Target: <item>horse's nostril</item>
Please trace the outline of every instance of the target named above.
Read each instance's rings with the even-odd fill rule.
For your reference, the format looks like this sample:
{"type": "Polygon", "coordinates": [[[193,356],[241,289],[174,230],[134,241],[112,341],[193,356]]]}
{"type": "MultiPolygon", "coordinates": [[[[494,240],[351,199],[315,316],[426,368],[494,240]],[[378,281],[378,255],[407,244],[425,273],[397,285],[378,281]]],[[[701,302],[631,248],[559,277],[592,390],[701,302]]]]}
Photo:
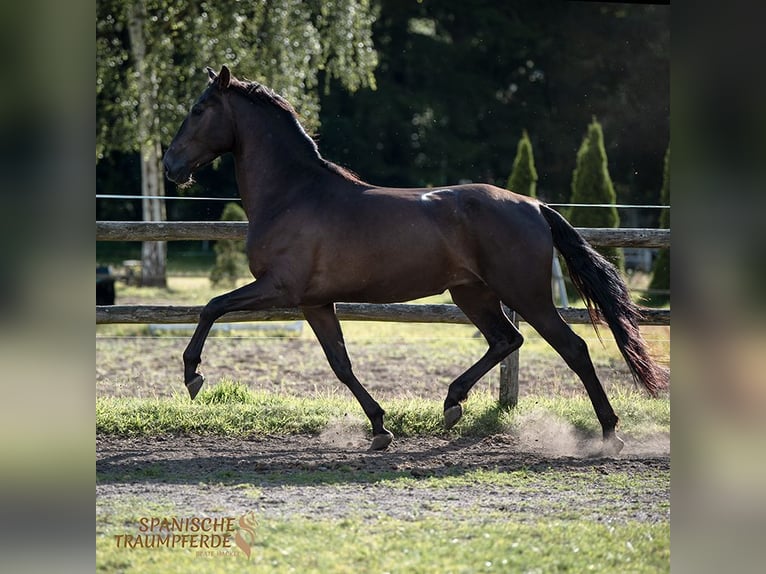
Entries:
{"type": "Polygon", "coordinates": [[[162,163],[165,174],[172,179],[171,176],[175,171],[177,171],[175,163],[171,155],[167,151],[163,158],[162,163]]]}

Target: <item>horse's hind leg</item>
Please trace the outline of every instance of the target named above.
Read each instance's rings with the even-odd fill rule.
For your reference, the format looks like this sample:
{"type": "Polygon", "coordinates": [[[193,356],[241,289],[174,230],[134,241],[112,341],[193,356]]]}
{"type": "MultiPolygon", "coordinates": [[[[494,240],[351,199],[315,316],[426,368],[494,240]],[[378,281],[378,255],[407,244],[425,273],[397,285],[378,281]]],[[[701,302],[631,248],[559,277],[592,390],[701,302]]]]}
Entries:
{"type": "Polygon", "coordinates": [[[540,301],[534,306],[526,305],[518,310],[524,318],[558,353],[583,382],[602,428],[603,438],[603,454],[612,455],[619,453],[625,444],[616,434],[615,429],[619,421],[597,376],[585,342],[571,330],[569,326],[561,317],[550,300],[540,301]]]}
{"type": "Polygon", "coordinates": [[[388,447],[394,435],[383,426],[384,410],[370,395],[353,373],[351,363],[346,350],[341,328],[335,312],[333,303],[320,307],[303,308],[304,316],[315,333],[331,367],[338,378],[342,382],[351,390],[372,424],[373,438],[371,445],[371,450],[382,450],[388,447]]]}
{"type": "Polygon", "coordinates": [[[445,428],[449,429],[454,426],[462,416],[461,402],[467,398],[468,393],[476,382],[503,359],[522,345],[523,337],[503,311],[500,300],[494,292],[482,284],[474,284],[450,288],[453,300],[482,333],[489,344],[489,348],[483,357],[450,384],[444,407],[445,428]]]}

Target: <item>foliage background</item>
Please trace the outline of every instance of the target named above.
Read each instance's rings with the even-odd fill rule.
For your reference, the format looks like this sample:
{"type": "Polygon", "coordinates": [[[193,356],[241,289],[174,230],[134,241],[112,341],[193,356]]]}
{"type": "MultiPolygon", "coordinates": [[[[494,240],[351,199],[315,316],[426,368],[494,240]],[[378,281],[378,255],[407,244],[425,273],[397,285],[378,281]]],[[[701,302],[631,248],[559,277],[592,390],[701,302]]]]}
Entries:
{"type": "MultiPolygon", "coordinates": [[[[288,96],[315,132],[323,156],[352,169],[369,182],[382,185],[425,186],[480,180],[506,186],[520,133],[526,129],[532,144],[538,176],[537,195],[548,202],[567,202],[577,149],[593,115],[602,123],[611,176],[619,203],[659,203],[664,154],[669,142],[669,6],[580,2],[544,1],[489,2],[380,0],[371,7],[377,16],[370,29],[377,59],[373,82],[352,84],[353,94],[328,69],[318,69],[313,80],[271,73],[265,59],[237,58],[234,75],[270,80],[274,88],[288,96]]],[[[96,163],[98,193],[137,193],[140,172],[135,153],[113,150],[96,163]]],[[[179,70],[188,80],[190,94],[176,93],[174,104],[185,110],[207,82],[202,68],[223,64],[201,46],[190,46],[191,51],[179,70]]],[[[206,196],[236,197],[230,157],[198,173],[198,184],[188,192],[206,196]]],[[[219,219],[223,205],[205,202],[168,202],[168,219],[219,219]]],[[[98,219],[141,219],[139,202],[97,201],[98,219]]],[[[620,213],[623,226],[656,226],[659,214],[655,209],[620,213]]],[[[173,128],[162,137],[167,146],[173,128]]]]}

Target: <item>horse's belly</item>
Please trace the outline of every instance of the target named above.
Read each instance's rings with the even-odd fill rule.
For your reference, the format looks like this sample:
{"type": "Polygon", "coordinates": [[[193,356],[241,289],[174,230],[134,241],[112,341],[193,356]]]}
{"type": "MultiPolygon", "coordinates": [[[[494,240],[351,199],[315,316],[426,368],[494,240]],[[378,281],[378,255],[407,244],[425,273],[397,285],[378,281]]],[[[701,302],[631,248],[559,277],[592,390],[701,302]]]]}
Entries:
{"type": "Polygon", "coordinates": [[[393,263],[381,259],[368,265],[360,265],[350,261],[346,266],[341,263],[312,281],[306,293],[306,300],[315,300],[316,304],[331,301],[386,303],[402,302],[441,293],[451,287],[476,281],[476,276],[470,270],[444,262],[430,261],[421,261],[405,264],[400,261],[393,263]]]}

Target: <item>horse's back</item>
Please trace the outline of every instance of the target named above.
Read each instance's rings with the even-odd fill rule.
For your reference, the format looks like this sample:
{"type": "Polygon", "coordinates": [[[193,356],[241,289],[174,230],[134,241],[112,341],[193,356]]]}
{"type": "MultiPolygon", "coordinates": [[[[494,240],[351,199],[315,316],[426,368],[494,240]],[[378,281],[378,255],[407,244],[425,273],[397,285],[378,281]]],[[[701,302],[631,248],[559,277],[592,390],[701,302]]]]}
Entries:
{"type": "Polygon", "coordinates": [[[385,270],[377,277],[378,273],[370,273],[371,282],[386,280],[392,290],[392,283],[411,284],[414,288],[436,293],[454,285],[480,281],[486,282],[501,271],[504,278],[512,274],[530,273],[527,264],[536,265],[552,257],[552,241],[549,228],[540,213],[538,201],[488,184],[465,184],[433,188],[370,188],[363,190],[355,200],[347,199],[340,208],[346,212],[340,217],[336,216],[336,225],[345,226],[343,243],[337,246],[354,268],[366,268],[368,272],[371,264],[385,270]]]}
{"type": "Polygon", "coordinates": [[[422,190],[420,197],[423,209],[440,226],[453,229],[462,234],[467,242],[476,243],[482,250],[501,251],[523,247],[528,250],[533,250],[537,245],[545,252],[552,246],[549,227],[540,213],[539,202],[535,199],[487,184],[465,184],[461,185],[422,190]]]}
{"type": "Polygon", "coordinates": [[[485,258],[489,254],[500,254],[524,250],[532,257],[536,254],[552,253],[552,239],[549,226],[540,212],[540,203],[535,199],[491,185],[481,183],[429,188],[389,188],[368,186],[346,195],[337,195],[324,206],[323,211],[334,227],[342,230],[344,236],[352,242],[356,240],[375,246],[380,251],[385,251],[386,246],[393,246],[399,257],[405,256],[397,250],[406,249],[421,257],[440,251],[450,252],[453,258],[466,262],[471,259],[485,258]]]}

